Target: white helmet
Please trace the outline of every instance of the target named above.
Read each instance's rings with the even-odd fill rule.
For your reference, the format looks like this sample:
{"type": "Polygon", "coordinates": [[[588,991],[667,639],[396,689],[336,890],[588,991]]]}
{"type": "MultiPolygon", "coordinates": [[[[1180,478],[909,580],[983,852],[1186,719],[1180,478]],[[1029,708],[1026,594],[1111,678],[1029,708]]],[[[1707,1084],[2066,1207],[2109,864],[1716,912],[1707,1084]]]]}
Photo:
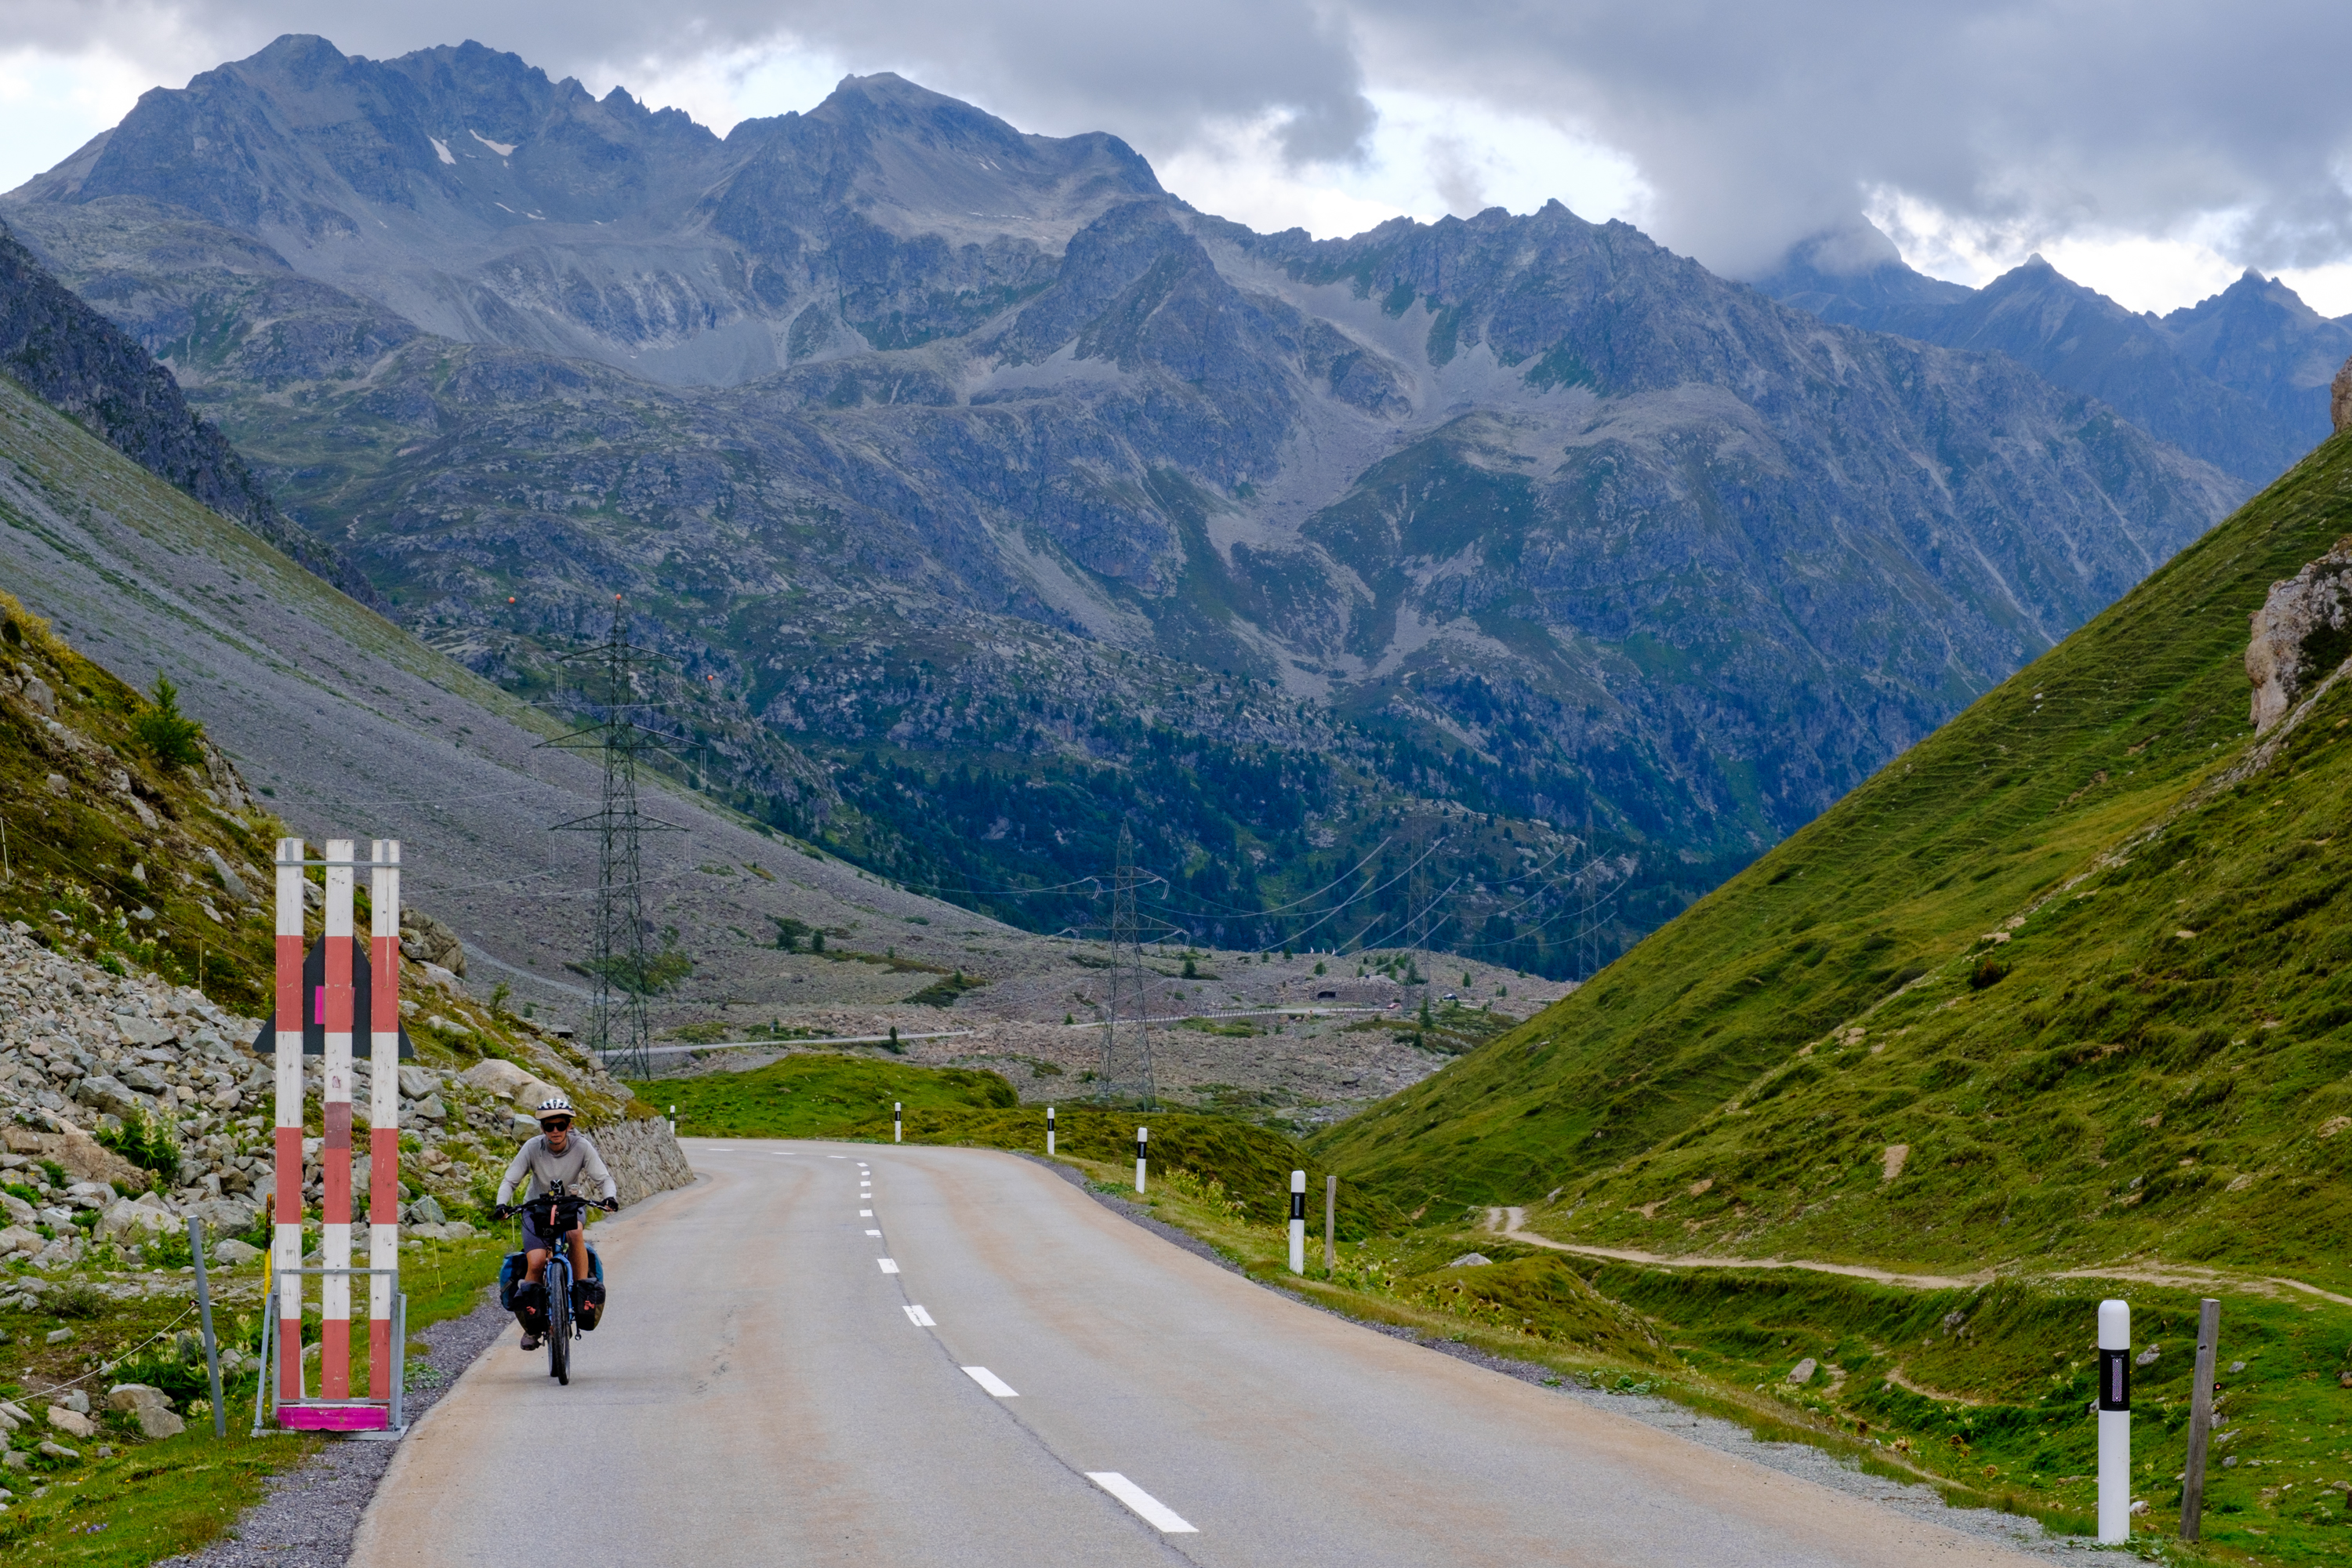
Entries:
{"type": "Polygon", "coordinates": [[[536,1117],[543,1124],[551,1118],[559,1116],[568,1118],[574,1117],[573,1108],[568,1099],[560,1093],[541,1102],[537,1109],[536,1117]]]}

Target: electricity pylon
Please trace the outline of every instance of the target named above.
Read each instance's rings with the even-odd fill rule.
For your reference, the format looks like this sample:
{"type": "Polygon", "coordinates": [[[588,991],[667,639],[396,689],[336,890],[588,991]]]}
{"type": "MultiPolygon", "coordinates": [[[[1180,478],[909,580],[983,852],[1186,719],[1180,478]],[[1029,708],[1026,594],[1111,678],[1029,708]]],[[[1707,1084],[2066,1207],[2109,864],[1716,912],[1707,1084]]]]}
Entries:
{"type": "Polygon", "coordinates": [[[1149,1039],[1149,997],[1135,892],[1140,879],[1134,863],[1132,837],[1123,826],[1118,837],[1113,889],[1109,1014],[1104,1037],[1098,1095],[1108,1104],[1131,1101],[1146,1108],[1155,1104],[1156,1093],[1149,1039]],[[1122,1037],[1120,1019],[1123,1001],[1133,1007],[1134,1019],[1122,1037]]]}
{"type": "Polygon", "coordinates": [[[541,744],[549,747],[598,752],[602,762],[602,796],[599,810],[550,828],[598,835],[598,895],[591,965],[594,991],[588,1045],[614,1076],[641,1080],[651,1076],[646,1008],[651,963],[644,908],[641,834],[685,831],[680,826],[646,817],[639,811],[636,785],[639,755],[662,739],[634,718],[635,711],[653,705],[639,700],[637,673],[656,660],[630,642],[625,603],[616,595],[611,630],[605,643],[572,656],[566,661],[591,667],[583,689],[592,711],[602,709],[603,720],[541,744]]]}

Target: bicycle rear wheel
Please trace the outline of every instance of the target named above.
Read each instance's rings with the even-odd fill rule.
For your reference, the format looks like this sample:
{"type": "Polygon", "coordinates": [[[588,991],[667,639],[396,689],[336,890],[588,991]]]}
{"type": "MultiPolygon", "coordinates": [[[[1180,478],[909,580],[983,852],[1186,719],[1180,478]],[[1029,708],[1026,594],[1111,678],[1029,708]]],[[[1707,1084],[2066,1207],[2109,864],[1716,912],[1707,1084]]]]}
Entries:
{"type": "Polygon", "coordinates": [[[546,1275],[549,1287],[549,1328],[547,1342],[550,1373],[564,1385],[569,1385],[569,1352],[572,1324],[570,1268],[556,1258],[551,1258],[546,1275]]]}

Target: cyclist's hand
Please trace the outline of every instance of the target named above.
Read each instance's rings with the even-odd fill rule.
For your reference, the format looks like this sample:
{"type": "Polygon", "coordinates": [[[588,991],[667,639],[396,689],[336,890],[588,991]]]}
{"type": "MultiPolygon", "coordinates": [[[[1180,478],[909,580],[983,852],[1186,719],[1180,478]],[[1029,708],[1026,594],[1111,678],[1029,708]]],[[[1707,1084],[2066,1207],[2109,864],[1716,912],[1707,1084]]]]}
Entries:
{"type": "Polygon", "coordinates": [[[617,1196],[602,1198],[598,1206],[607,1212],[616,1212],[620,1206],[617,1196]]]}
{"type": "Polygon", "coordinates": [[[503,1221],[510,1217],[513,1212],[512,1208],[509,1205],[500,1204],[494,1206],[493,1214],[497,1220],[503,1221]]]}

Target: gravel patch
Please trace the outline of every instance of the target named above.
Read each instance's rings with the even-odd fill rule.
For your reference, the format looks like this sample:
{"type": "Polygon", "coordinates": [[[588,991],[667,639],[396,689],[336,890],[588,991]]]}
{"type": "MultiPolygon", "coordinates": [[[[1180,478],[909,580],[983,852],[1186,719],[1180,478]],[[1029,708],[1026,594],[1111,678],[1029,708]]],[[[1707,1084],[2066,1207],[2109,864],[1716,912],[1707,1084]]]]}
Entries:
{"type": "Polygon", "coordinates": [[[1249,1275],[1207,1243],[1152,1215],[1147,1208],[1094,1187],[1076,1169],[1025,1152],[1021,1157],[1053,1172],[1101,1205],[1177,1247],[1264,1288],[1381,1334],[1552,1391],[1592,1408],[1642,1422],[1706,1447],[1891,1509],[1908,1517],[2040,1556],[2053,1557],[2098,1548],[2090,1538],[2049,1535],[2037,1521],[1989,1509],[1954,1507],[1927,1483],[1907,1483],[1865,1473],[1856,1462],[1805,1443],[1764,1441],[1734,1421],[1701,1414],[1650,1394],[1607,1390],[1544,1364],[1500,1355],[1412,1328],[1354,1318],[1324,1303],[1249,1275]]]}
{"type": "MultiPolygon", "coordinates": [[[[270,1479],[263,1500],[244,1512],[228,1536],[194,1553],[168,1560],[164,1568],[339,1568],[347,1562],[357,1526],[399,1444],[330,1437],[316,1456],[270,1479]]],[[[514,1320],[498,1306],[494,1292],[486,1292],[484,1300],[468,1314],[436,1323],[411,1337],[429,1347],[424,1356],[411,1358],[404,1411],[412,1427],[478,1356],[499,1339],[514,1320]]]]}

